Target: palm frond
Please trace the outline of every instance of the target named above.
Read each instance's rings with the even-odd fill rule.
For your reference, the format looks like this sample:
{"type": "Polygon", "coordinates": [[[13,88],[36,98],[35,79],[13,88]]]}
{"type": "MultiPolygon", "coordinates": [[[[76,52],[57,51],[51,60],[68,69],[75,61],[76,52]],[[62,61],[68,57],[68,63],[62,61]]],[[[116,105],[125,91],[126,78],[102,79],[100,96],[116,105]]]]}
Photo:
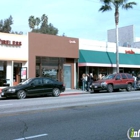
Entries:
{"type": "Polygon", "coordinates": [[[101,0],[99,1],[107,4],[111,2],[113,0],[101,0]]]}
{"type": "Polygon", "coordinates": [[[133,5],[137,5],[137,3],[135,2],[128,2],[130,3],[123,4],[122,7],[123,8],[127,10],[128,9],[133,8],[133,5]]]}
{"type": "Polygon", "coordinates": [[[112,10],[111,6],[106,4],[104,5],[98,10],[103,12],[107,11],[112,10]]]}

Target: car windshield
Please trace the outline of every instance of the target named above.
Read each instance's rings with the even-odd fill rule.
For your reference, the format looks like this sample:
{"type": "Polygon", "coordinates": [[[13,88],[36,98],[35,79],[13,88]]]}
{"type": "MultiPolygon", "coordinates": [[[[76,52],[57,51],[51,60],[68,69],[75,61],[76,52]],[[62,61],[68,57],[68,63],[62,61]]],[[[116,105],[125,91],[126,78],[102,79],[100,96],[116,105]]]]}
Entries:
{"type": "Polygon", "coordinates": [[[116,74],[111,74],[109,75],[108,75],[102,79],[114,79],[115,75],[116,74]]]}
{"type": "Polygon", "coordinates": [[[32,78],[28,79],[20,83],[19,84],[19,85],[23,85],[28,84],[31,80],[32,82],[32,78]]]}

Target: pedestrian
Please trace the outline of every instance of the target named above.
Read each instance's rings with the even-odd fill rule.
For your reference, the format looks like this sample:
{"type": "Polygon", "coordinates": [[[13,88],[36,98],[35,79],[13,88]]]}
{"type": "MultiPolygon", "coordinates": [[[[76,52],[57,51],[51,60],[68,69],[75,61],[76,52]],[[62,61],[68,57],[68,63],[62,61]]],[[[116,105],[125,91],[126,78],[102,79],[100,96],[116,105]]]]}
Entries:
{"type": "Polygon", "coordinates": [[[82,75],[82,90],[84,91],[85,90],[86,80],[86,74],[84,72],[82,75]]]}
{"type": "Polygon", "coordinates": [[[102,78],[102,74],[99,74],[98,76],[98,80],[101,80],[102,78]]]}
{"type": "Polygon", "coordinates": [[[137,86],[137,79],[135,75],[133,74],[132,74],[134,81],[134,90],[136,90],[137,86]]]}
{"type": "Polygon", "coordinates": [[[87,91],[91,90],[90,89],[91,84],[92,86],[93,80],[93,74],[91,72],[87,79],[87,91]]]}
{"type": "Polygon", "coordinates": [[[137,86],[140,86],[140,74],[138,74],[137,79],[137,86]]]}
{"type": "Polygon", "coordinates": [[[95,75],[94,73],[93,80],[94,81],[98,80],[96,73],[95,75]]]}
{"type": "Polygon", "coordinates": [[[102,79],[104,79],[105,75],[106,74],[102,74],[102,79]]]}
{"type": "Polygon", "coordinates": [[[86,86],[86,91],[88,91],[88,86],[89,78],[89,74],[86,74],[86,84],[85,88],[86,86]]]}

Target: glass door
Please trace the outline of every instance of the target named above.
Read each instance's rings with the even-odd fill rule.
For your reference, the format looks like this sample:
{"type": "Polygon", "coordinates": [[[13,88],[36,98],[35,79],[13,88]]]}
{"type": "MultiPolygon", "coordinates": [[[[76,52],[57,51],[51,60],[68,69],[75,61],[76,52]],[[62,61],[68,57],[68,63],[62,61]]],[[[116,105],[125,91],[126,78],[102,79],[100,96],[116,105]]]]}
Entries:
{"type": "Polygon", "coordinates": [[[67,89],[71,89],[71,81],[72,83],[71,78],[71,65],[69,65],[65,64],[64,67],[63,71],[64,69],[64,74],[63,72],[64,76],[64,84],[66,88],[67,89]]]}

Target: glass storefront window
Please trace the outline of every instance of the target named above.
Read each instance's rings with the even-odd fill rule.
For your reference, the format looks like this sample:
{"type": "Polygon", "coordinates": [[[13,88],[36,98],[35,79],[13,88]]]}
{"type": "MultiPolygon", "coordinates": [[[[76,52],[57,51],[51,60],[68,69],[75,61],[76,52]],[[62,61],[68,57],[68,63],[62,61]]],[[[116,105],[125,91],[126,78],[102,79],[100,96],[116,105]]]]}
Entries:
{"type": "Polygon", "coordinates": [[[54,79],[58,79],[58,80],[62,81],[62,77],[61,79],[62,75],[61,72],[62,72],[64,61],[65,63],[65,58],[48,57],[47,57],[36,57],[36,77],[40,76],[47,77],[54,79]]]}

